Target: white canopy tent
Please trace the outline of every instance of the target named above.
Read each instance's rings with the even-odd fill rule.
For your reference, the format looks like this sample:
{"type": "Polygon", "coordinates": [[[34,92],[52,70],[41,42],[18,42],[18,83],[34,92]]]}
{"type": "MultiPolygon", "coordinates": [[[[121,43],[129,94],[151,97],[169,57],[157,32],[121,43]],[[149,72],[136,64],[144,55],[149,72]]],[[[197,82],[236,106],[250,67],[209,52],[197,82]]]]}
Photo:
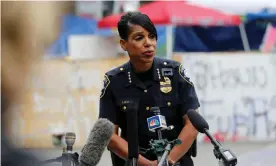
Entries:
{"type": "Polygon", "coordinates": [[[274,0],[185,0],[193,4],[200,5],[216,9],[220,10],[224,12],[230,12],[228,13],[243,15],[247,13],[251,13],[260,12],[262,9],[272,7],[276,8],[276,1],[274,0]]]}

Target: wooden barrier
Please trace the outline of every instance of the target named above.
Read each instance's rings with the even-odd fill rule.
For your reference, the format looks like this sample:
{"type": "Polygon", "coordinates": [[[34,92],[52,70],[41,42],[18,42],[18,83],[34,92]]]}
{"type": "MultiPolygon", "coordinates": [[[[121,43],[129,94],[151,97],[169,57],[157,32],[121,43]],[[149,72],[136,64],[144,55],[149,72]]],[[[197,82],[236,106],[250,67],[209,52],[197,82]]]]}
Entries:
{"type": "MultiPolygon", "coordinates": [[[[102,87],[103,77],[105,72],[128,61],[127,55],[119,58],[100,60],[93,60],[72,61],[64,59],[45,60],[38,64],[42,71],[37,72],[31,76],[28,89],[26,93],[24,104],[20,105],[19,109],[15,109],[12,113],[12,117],[9,121],[9,133],[14,139],[13,141],[16,145],[29,148],[49,148],[53,147],[52,135],[68,132],[75,132],[77,137],[75,145],[76,147],[83,146],[96,119],[97,120],[99,108],[98,109],[99,95],[102,87]]],[[[181,55],[173,57],[176,61],[181,61],[181,55]]]]}

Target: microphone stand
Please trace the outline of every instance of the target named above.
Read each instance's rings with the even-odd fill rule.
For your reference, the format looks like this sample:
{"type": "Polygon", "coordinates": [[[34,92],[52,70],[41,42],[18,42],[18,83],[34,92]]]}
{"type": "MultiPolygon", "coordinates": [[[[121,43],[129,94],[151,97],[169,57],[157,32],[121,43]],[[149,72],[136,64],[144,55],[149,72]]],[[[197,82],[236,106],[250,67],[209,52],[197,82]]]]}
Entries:
{"type": "MultiPolygon", "coordinates": [[[[177,139],[174,140],[170,142],[166,139],[163,139],[162,134],[162,129],[160,128],[158,129],[156,129],[155,132],[157,133],[158,139],[159,140],[151,140],[150,142],[151,148],[149,149],[150,151],[153,150],[157,156],[158,166],[169,166],[168,159],[168,155],[172,148],[176,145],[177,145],[181,144],[181,140],[177,139]]],[[[153,109],[153,112],[155,116],[160,115],[160,110],[159,108],[157,109],[153,109]]],[[[169,130],[173,129],[173,126],[170,126],[165,129],[165,130],[169,130]]]]}
{"type": "Polygon", "coordinates": [[[176,139],[170,142],[165,139],[160,139],[162,140],[150,140],[150,144],[151,148],[147,149],[148,150],[145,152],[151,151],[155,151],[153,152],[157,155],[158,161],[158,166],[169,166],[168,159],[168,155],[169,153],[175,145],[179,145],[183,142],[179,139],[176,139]]]}
{"type": "Polygon", "coordinates": [[[168,166],[168,155],[172,148],[172,146],[170,143],[166,145],[168,146],[165,147],[165,150],[162,156],[158,161],[159,161],[158,164],[158,166],[163,166],[164,162],[166,166],[167,164],[168,166]]]}
{"type": "MultiPolygon", "coordinates": [[[[157,129],[156,131],[158,136],[158,140],[161,141],[163,141],[161,129],[157,129]]],[[[158,160],[157,161],[159,162],[161,158],[161,155],[157,155],[158,160]]]]}
{"type": "Polygon", "coordinates": [[[75,166],[79,165],[78,157],[79,157],[78,153],[68,153],[64,148],[62,155],[62,156],[52,159],[48,159],[48,160],[42,162],[42,164],[47,164],[57,162],[62,163],[62,166],[71,166],[71,163],[73,163],[73,166],[75,166]]]}
{"type": "Polygon", "coordinates": [[[65,135],[65,139],[67,147],[66,148],[64,147],[63,149],[62,156],[52,159],[47,160],[42,162],[42,164],[47,164],[57,162],[61,162],[62,164],[62,166],[71,166],[71,163],[73,163],[73,166],[75,166],[79,165],[79,159],[78,161],[79,155],[79,154],[75,152],[76,153],[71,153],[73,149],[73,145],[75,142],[75,137],[76,137],[74,133],[68,133],[65,135]]]}
{"type": "MultiPolygon", "coordinates": [[[[163,148],[158,147],[160,148],[158,150],[156,147],[155,151],[157,155],[157,159],[158,163],[160,162],[162,155],[163,150],[164,152],[165,142],[168,140],[163,140],[162,133],[161,129],[156,129],[155,132],[157,133],[158,139],[158,140],[154,142],[160,145],[158,146],[162,146],[163,144],[163,148]]],[[[157,109],[153,111],[153,112],[155,116],[160,115],[160,109],[157,109]]],[[[167,158],[165,158],[165,162],[168,163],[167,158]]]]}
{"type": "Polygon", "coordinates": [[[168,155],[169,153],[175,145],[179,145],[183,142],[181,140],[177,139],[175,140],[174,140],[170,142],[168,142],[166,148],[165,146],[165,150],[161,158],[158,163],[158,166],[164,166],[164,162],[165,164],[165,166],[168,166],[169,165],[168,160],[168,155]]]}

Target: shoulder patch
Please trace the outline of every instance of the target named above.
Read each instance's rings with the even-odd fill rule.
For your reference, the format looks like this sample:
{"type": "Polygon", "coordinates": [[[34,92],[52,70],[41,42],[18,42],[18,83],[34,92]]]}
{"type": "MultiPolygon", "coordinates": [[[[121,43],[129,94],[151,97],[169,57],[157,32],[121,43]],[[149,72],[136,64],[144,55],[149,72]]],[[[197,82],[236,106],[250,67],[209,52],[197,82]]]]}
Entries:
{"type": "Polygon", "coordinates": [[[181,63],[178,70],[180,77],[181,75],[181,78],[185,80],[185,81],[193,86],[193,84],[190,80],[190,79],[187,74],[187,72],[184,68],[182,64],[181,63]]]}
{"type": "Polygon", "coordinates": [[[102,87],[100,98],[102,98],[105,94],[105,92],[110,83],[110,80],[107,75],[104,75],[103,85],[103,89],[102,87]]]}

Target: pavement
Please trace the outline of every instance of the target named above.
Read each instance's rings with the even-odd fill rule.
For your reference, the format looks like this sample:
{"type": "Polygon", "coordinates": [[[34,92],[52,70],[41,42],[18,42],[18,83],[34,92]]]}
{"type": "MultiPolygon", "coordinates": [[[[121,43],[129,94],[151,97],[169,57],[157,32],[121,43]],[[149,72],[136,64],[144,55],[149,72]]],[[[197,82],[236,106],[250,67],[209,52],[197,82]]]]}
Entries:
{"type": "MultiPolygon", "coordinates": [[[[224,143],[222,144],[224,148],[228,148],[238,157],[238,162],[237,166],[276,166],[276,141],[274,142],[260,142],[252,143],[254,142],[231,143],[224,143]]],[[[213,151],[213,145],[205,143],[198,144],[198,156],[195,158],[193,158],[195,166],[218,166],[218,162],[214,156],[213,151]]],[[[54,148],[52,149],[27,149],[27,151],[38,157],[41,160],[46,160],[51,158],[55,158],[62,155],[62,150],[59,148],[54,148]]],[[[106,150],[103,154],[98,166],[111,166],[110,153],[106,150]]],[[[50,165],[53,166],[61,166],[61,163],[54,163],[50,165]]],[[[80,154],[81,149],[74,150],[80,154]]],[[[50,166],[49,163],[47,166],[50,166]]]]}

